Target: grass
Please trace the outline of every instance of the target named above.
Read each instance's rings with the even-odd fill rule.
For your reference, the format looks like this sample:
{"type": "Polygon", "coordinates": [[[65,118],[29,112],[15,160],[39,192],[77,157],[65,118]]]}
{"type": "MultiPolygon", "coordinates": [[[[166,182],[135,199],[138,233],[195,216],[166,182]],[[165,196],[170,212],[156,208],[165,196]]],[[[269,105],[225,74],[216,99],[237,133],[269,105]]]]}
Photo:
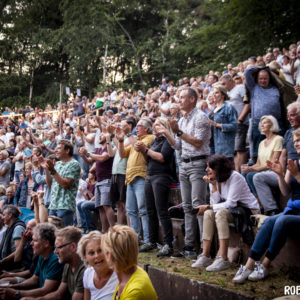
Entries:
{"type": "Polygon", "coordinates": [[[232,290],[253,296],[259,299],[271,299],[285,295],[284,294],[284,286],[288,285],[291,286],[299,285],[300,278],[300,274],[299,270],[288,269],[272,270],[272,268],[268,278],[259,282],[254,282],[246,281],[246,284],[238,285],[233,283],[232,279],[236,273],[239,266],[234,263],[231,268],[225,271],[219,272],[206,272],[205,269],[195,269],[191,268],[192,261],[188,259],[182,258],[175,259],[166,257],[162,258],[156,258],[156,252],[151,252],[149,253],[139,253],[139,263],[146,264],[165,270],[165,271],[199,281],[217,285],[232,290]]]}

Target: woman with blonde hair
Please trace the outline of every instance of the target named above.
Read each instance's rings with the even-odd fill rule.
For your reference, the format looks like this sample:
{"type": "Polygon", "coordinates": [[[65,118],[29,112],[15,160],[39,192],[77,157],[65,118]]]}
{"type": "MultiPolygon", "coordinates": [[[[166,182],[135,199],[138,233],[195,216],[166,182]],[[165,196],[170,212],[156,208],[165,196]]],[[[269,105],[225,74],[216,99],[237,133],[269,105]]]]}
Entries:
{"type": "Polygon", "coordinates": [[[138,146],[138,150],[143,153],[147,166],[147,175],[144,187],[147,211],[149,219],[149,243],[145,243],[140,249],[140,252],[146,252],[156,248],[159,236],[159,220],[162,226],[163,238],[164,245],[160,250],[156,256],[170,256],[173,252],[173,245],[172,247],[173,235],[172,224],[168,210],[168,197],[172,181],[176,178],[176,171],[174,151],[164,134],[172,134],[170,126],[166,118],[158,117],[153,125],[153,132],[156,137],[149,149],[142,143],[138,146]]]}
{"type": "Polygon", "coordinates": [[[116,272],[119,282],[117,286],[112,299],[117,300],[154,300],[158,299],[150,279],[147,273],[137,265],[138,251],[138,237],[135,231],[130,227],[122,225],[116,225],[110,229],[102,238],[101,245],[108,263],[113,269],[116,272]]]}
{"type": "Polygon", "coordinates": [[[234,155],[234,151],[235,139],[237,128],[237,112],[233,106],[227,103],[229,99],[226,88],[222,85],[214,85],[213,90],[214,101],[215,106],[213,110],[210,111],[209,116],[211,127],[213,128],[214,150],[214,154],[223,154],[233,162],[234,155]]]}
{"type": "Polygon", "coordinates": [[[87,268],[84,273],[83,279],[84,291],[84,300],[111,300],[115,289],[117,285],[117,277],[113,270],[109,267],[106,261],[101,245],[102,234],[98,231],[93,231],[88,234],[82,237],[79,242],[78,247],[78,253],[85,264],[87,268]]]}
{"type": "Polygon", "coordinates": [[[39,186],[39,185],[34,182],[32,176],[32,172],[31,174],[32,168],[33,168],[32,163],[28,162],[25,165],[25,179],[20,182],[17,188],[14,198],[14,203],[21,207],[31,208],[32,192],[36,192],[39,186]]]}

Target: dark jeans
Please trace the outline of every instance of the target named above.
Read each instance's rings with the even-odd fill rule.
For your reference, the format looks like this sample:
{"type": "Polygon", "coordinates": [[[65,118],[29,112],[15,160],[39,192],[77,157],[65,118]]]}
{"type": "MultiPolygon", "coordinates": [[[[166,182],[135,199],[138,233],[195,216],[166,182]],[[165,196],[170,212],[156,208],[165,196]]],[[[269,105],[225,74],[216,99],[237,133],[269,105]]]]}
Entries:
{"type": "Polygon", "coordinates": [[[168,197],[171,185],[171,177],[168,175],[154,175],[150,176],[148,175],[145,181],[145,194],[147,211],[149,219],[149,239],[152,244],[158,242],[159,224],[159,220],[162,226],[164,244],[168,244],[172,248],[173,233],[172,224],[168,210],[168,197]]]}
{"type": "Polygon", "coordinates": [[[267,249],[266,257],[272,261],[279,253],[281,249],[284,245],[286,241],[288,235],[294,235],[299,241],[300,227],[300,215],[284,215],[282,212],[265,220],[256,237],[251,249],[249,256],[256,261],[260,260],[260,259],[267,249]]]}
{"type": "Polygon", "coordinates": [[[244,176],[249,187],[254,196],[257,197],[257,193],[256,188],[253,181],[253,177],[259,172],[250,172],[246,174],[244,173],[240,173],[244,176]]]}

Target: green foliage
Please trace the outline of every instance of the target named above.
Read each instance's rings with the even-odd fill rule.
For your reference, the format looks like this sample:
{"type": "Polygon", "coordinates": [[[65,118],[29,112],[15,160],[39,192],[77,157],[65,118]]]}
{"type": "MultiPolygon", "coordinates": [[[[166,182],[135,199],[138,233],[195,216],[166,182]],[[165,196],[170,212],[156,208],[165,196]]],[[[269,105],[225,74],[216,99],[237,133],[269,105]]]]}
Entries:
{"type": "Polygon", "coordinates": [[[130,0],[92,0],[88,2],[81,0],[2,0],[0,6],[0,104],[11,102],[17,105],[28,103],[30,83],[33,88],[32,104],[44,106],[57,103],[60,83],[73,89],[79,88],[91,97],[99,89],[105,90],[111,84],[118,88],[143,88],[156,85],[164,75],[175,81],[184,76],[194,76],[206,74],[210,69],[222,71],[229,62],[236,64],[253,55],[263,55],[270,47],[287,47],[298,40],[300,35],[300,7],[297,0],[204,0],[200,1],[192,0],[130,0]],[[106,70],[106,79],[102,77],[106,70]]]}

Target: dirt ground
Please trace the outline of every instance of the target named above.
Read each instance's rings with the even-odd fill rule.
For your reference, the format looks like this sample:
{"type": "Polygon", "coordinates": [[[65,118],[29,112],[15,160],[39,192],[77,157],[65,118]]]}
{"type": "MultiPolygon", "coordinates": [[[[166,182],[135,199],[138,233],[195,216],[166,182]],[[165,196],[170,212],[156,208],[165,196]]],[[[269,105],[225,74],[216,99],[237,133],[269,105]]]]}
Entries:
{"type": "Polygon", "coordinates": [[[236,273],[239,266],[235,264],[228,270],[220,272],[206,272],[205,269],[195,269],[191,268],[192,260],[181,258],[156,258],[156,250],[152,252],[139,254],[139,263],[146,264],[156,267],[175,274],[191,278],[195,280],[202,281],[220,286],[232,290],[239,291],[239,292],[253,296],[258,299],[271,299],[285,295],[284,294],[284,286],[288,285],[292,286],[299,285],[300,279],[300,269],[287,269],[273,270],[272,268],[268,278],[259,282],[254,282],[246,281],[246,284],[238,285],[233,283],[232,279],[236,273]]]}

